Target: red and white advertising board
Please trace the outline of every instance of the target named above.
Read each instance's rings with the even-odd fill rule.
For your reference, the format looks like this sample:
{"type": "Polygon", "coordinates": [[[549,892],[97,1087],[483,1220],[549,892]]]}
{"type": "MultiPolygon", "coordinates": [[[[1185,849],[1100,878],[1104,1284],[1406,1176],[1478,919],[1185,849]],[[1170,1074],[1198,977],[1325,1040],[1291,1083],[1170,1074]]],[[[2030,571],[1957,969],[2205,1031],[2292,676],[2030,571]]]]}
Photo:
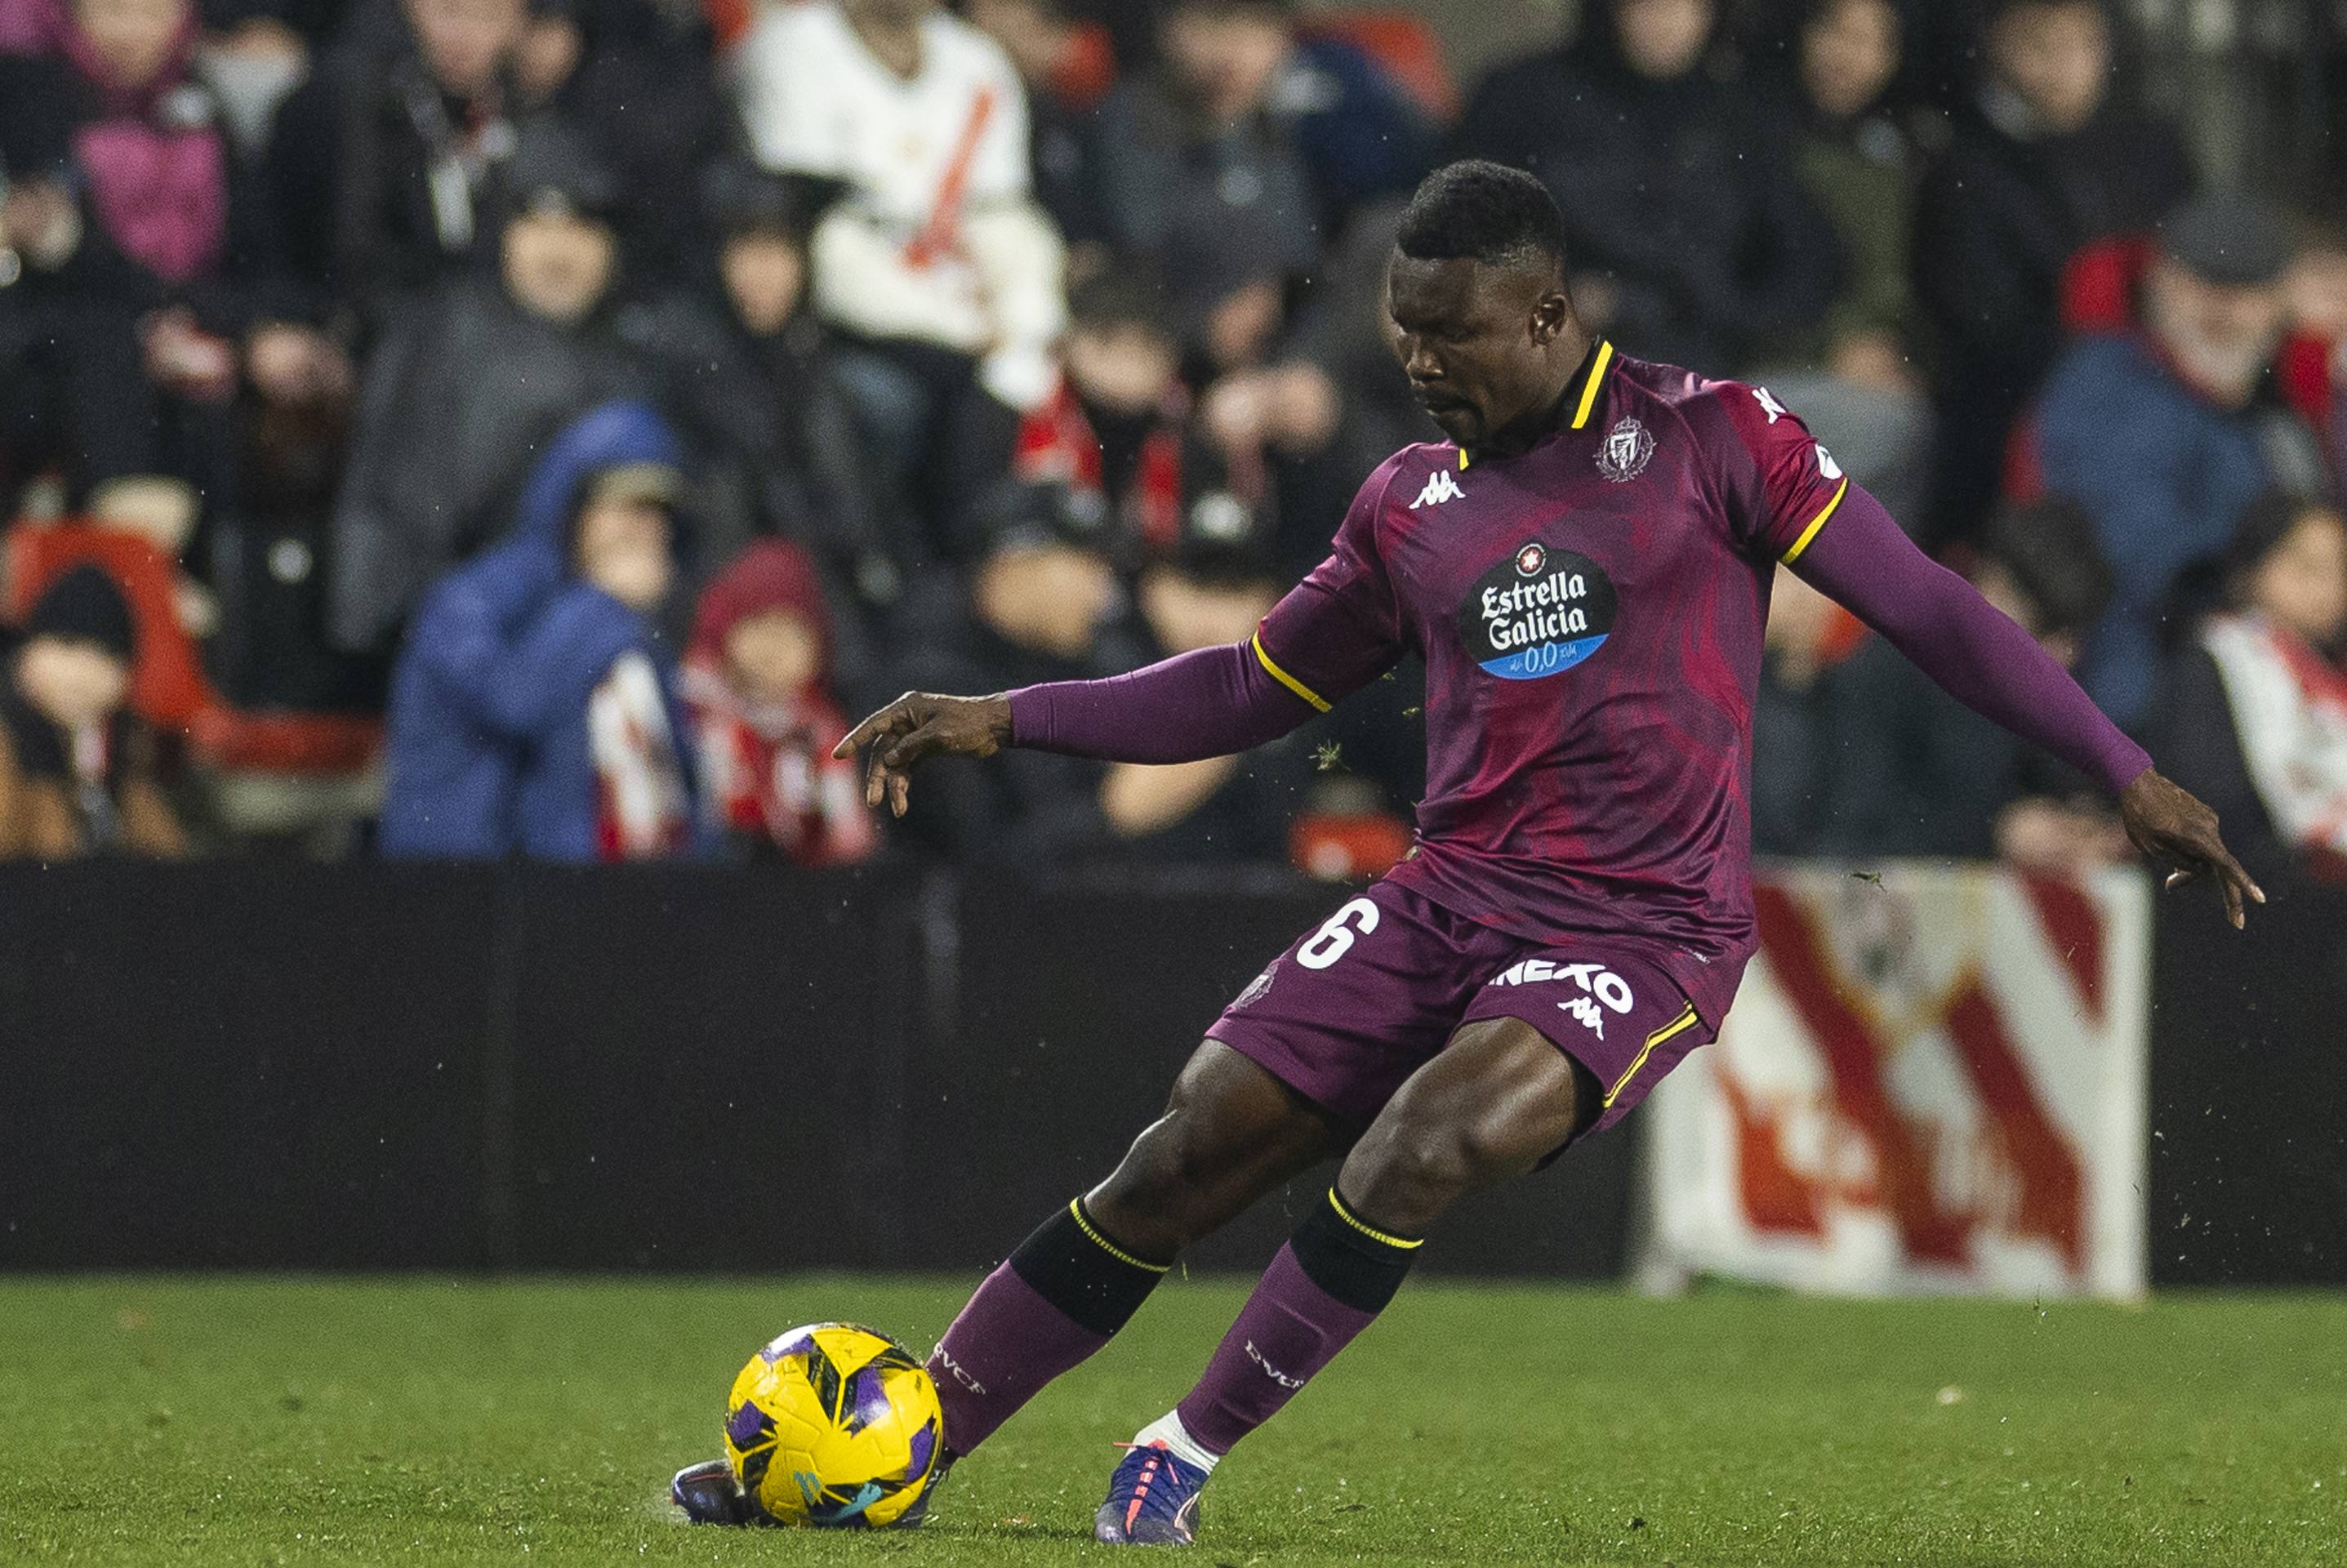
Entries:
{"type": "Polygon", "coordinates": [[[2146,1289],[2147,1024],[2150,930],[2147,881],[2134,871],[2111,871],[2077,884],[1989,868],[1902,863],[1863,873],[1817,866],[1763,868],[1757,888],[1762,944],[1721,1036],[1660,1084],[1645,1107],[1647,1201],[1641,1278],[1666,1290],[1705,1273],[1836,1294],[1965,1293],[2135,1298],[2146,1289]]]}

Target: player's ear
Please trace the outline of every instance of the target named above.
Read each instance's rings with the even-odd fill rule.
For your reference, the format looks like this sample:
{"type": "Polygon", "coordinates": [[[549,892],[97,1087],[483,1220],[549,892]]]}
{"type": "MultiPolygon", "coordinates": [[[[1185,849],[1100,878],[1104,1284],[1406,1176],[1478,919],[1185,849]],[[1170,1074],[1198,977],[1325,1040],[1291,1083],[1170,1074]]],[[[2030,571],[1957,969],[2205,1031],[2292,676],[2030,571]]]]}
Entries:
{"type": "Polygon", "coordinates": [[[1545,346],[1557,339],[1573,322],[1573,311],[1569,298],[1561,291],[1545,293],[1535,304],[1531,324],[1533,341],[1537,346],[1545,346]]]}

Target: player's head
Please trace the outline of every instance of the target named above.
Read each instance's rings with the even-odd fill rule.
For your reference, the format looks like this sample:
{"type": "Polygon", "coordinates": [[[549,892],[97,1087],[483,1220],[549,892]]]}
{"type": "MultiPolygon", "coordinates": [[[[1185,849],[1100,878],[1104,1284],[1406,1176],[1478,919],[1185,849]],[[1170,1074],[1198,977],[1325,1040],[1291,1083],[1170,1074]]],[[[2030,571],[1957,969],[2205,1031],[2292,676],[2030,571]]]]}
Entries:
{"type": "Polygon", "coordinates": [[[2227,602],[2236,609],[2256,612],[2318,647],[2329,647],[2347,630],[2347,517],[2322,501],[2276,490],[2258,498],[2241,514],[2222,562],[2227,602]]]}
{"type": "Polygon", "coordinates": [[[2056,497],[2004,507],[1989,520],[1969,576],[1984,598],[2037,639],[2047,652],[2065,666],[2075,666],[2082,651],[2082,638],[2106,609],[2114,591],[2113,572],[2099,547],[2092,518],[2076,504],[2056,497]]]}
{"type": "Polygon", "coordinates": [[[1396,331],[1396,349],[1420,403],[1447,435],[1463,444],[1479,444],[1542,416],[1555,405],[1586,346],[1566,289],[1566,248],[1563,218],[1545,187],[1528,172],[1479,160],[1449,164],[1421,183],[1402,217],[1388,281],[1388,309],[1396,331]]]}

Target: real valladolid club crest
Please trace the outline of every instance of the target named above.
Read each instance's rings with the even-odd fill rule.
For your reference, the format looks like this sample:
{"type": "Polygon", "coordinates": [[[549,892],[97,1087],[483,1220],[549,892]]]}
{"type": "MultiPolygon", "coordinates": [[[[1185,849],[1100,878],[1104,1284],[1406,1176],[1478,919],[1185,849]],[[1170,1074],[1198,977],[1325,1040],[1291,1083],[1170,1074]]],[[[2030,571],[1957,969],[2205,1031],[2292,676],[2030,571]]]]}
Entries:
{"type": "Polygon", "coordinates": [[[1624,484],[1639,476],[1648,465],[1655,452],[1655,439],[1639,420],[1625,416],[1611,429],[1597,456],[1597,468],[1605,480],[1624,484]]]}

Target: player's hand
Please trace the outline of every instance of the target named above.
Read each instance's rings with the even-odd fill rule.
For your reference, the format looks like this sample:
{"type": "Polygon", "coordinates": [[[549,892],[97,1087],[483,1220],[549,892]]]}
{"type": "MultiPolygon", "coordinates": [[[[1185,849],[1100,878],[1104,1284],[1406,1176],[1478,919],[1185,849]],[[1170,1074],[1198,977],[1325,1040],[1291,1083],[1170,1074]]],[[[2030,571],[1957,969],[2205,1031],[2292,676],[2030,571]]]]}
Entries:
{"type": "Polygon", "coordinates": [[[909,692],[864,720],[835,750],[835,758],[844,759],[869,747],[865,796],[868,806],[877,808],[886,798],[895,816],[903,817],[908,805],[910,768],[932,754],[988,757],[1011,742],[1011,715],[1008,696],[963,697],[909,692]]]}
{"type": "Polygon", "coordinates": [[[2123,791],[2119,804],[2126,834],[2137,849],[2156,862],[2171,868],[2163,886],[2171,887],[2204,876],[2218,884],[2230,924],[2238,930],[2244,927],[2246,901],[2267,902],[2262,892],[2220,841],[2217,814],[2198,798],[2148,768],[2123,791]]]}

